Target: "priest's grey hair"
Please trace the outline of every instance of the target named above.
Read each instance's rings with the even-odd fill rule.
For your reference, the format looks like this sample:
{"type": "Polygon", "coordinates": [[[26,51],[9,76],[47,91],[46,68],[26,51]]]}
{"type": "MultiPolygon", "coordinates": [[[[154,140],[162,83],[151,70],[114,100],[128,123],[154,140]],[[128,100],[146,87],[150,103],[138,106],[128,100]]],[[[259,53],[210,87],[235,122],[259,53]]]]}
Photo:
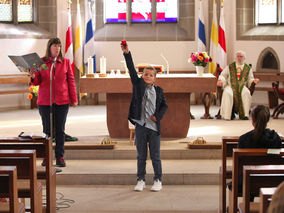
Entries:
{"type": "Polygon", "coordinates": [[[246,52],[242,51],[243,50],[238,50],[237,52],[236,50],[235,57],[236,58],[238,54],[242,54],[244,57],[245,59],[246,57],[246,52]]]}

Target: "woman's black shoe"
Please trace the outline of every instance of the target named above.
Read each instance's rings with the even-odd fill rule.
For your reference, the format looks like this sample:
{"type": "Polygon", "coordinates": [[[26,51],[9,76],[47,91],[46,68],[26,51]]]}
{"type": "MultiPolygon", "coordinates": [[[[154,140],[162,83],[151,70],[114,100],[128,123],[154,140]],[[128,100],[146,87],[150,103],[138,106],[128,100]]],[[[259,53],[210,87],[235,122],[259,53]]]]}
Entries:
{"type": "Polygon", "coordinates": [[[66,167],[66,164],[63,157],[59,157],[61,158],[57,158],[56,161],[56,166],[61,167],[66,167]]]}

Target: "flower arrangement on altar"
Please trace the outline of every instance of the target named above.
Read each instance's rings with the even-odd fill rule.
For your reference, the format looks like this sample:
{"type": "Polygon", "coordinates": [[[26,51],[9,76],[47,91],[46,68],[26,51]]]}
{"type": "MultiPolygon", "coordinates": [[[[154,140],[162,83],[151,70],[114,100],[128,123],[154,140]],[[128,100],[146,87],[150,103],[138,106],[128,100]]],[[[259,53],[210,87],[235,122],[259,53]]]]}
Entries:
{"type": "Polygon", "coordinates": [[[31,85],[29,88],[29,93],[27,98],[30,100],[34,97],[33,96],[37,97],[38,93],[39,86],[37,86],[31,85]]]}
{"type": "Polygon", "coordinates": [[[194,64],[192,65],[206,67],[206,65],[210,62],[212,62],[212,58],[209,56],[208,56],[207,52],[193,52],[195,53],[191,53],[191,55],[188,60],[189,64],[191,62],[194,64]]]}

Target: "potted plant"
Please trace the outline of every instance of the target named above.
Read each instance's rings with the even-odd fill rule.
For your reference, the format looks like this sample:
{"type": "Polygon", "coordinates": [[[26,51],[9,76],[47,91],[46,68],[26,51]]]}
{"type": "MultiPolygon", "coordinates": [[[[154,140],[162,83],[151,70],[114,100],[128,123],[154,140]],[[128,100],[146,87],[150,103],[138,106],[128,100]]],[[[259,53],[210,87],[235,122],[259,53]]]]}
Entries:
{"type": "Polygon", "coordinates": [[[29,88],[29,93],[27,98],[30,100],[31,100],[31,109],[36,108],[37,108],[37,99],[39,86],[37,86],[31,85],[29,88]]]}
{"type": "Polygon", "coordinates": [[[194,52],[193,54],[192,52],[188,60],[189,64],[191,61],[195,67],[196,66],[197,75],[200,76],[202,76],[204,72],[204,68],[206,67],[209,62],[212,62],[212,60],[210,56],[208,56],[207,52],[194,52]]]}

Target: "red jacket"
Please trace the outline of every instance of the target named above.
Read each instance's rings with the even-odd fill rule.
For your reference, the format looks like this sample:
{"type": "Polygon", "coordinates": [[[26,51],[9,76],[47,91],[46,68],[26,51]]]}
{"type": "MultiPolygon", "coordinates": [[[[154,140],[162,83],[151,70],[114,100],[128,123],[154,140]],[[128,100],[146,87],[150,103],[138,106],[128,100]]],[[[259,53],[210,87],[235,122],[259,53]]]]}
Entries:
{"type": "MultiPolygon", "coordinates": [[[[55,64],[55,71],[53,74],[52,87],[52,102],[58,105],[62,105],[67,104],[78,102],[77,99],[77,95],[75,82],[73,72],[71,67],[70,60],[65,58],[64,58],[63,62],[59,57],[55,64]]],[[[39,85],[38,97],[37,104],[40,105],[50,105],[50,71],[53,59],[54,58],[49,58],[49,60],[45,62],[49,69],[49,70],[40,71],[35,73],[35,78],[31,80],[32,85],[39,85]]]]}

